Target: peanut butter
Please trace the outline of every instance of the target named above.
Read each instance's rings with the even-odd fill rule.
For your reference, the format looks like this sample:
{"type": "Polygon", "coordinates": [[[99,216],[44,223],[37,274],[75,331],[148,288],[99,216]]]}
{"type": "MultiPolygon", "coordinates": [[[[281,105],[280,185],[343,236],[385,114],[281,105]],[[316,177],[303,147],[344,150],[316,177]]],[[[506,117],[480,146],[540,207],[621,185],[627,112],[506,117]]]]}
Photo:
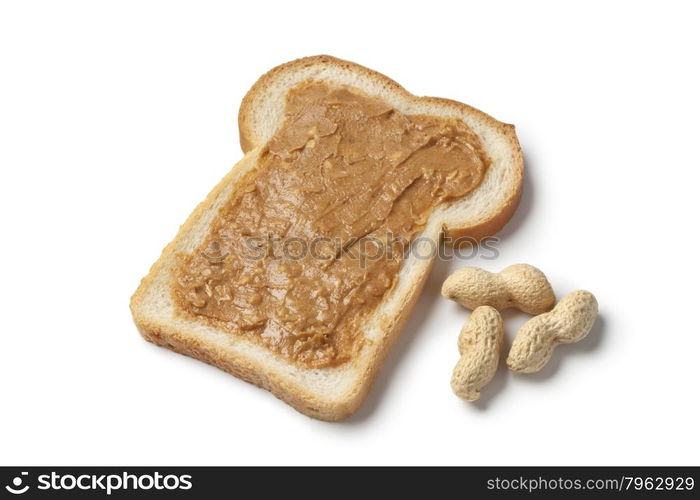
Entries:
{"type": "Polygon", "coordinates": [[[283,125],[262,149],[257,166],[240,181],[210,227],[210,232],[193,254],[181,254],[172,281],[172,295],[181,313],[198,317],[218,328],[257,341],[284,358],[305,367],[323,367],[343,364],[363,346],[362,322],[394,287],[404,255],[404,244],[418,235],[432,211],[439,205],[464,195],[479,185],[489,164],[477,137],[461,120],[403,114],[380,100],[366,96],[352,88],[307,81],[288,92],[283,125]]]}

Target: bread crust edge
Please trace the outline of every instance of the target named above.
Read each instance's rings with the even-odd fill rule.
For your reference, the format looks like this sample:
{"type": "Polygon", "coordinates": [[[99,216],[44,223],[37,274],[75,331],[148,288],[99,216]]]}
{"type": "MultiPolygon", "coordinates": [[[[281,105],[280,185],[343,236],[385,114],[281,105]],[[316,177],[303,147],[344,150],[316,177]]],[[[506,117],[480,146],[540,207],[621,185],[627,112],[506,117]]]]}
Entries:
{"type": "Polygon", "coordinates": [[[476,224],[464,226],[456,226],[444,225],[443,234],[454,239],[459,238],[478,241],[486,237],[493,235],[502,229],[512,217],[520,201],[524,177],[524,160],[520,144],[516,134],[514,125],[501,122],[490,115],[465,103],[446,98],[427,96],[417,96],[386,75],[356,63],[327,55],[318,55],[300,58],[277,66],[260,76],[243,98],[238,114],[239,140],[243,152],[247,153],[262,144],[263,140],[255,137],[254,129],[251,124],[254,111],[254,104],[258,95],[264,94],[270,83],[282,73],[291,72],[306,67],[319,64],[334,65],[353,71],[372,79],[380,81],[384,87],[401,95],[401,97],[410,101],[422,101],[436,104],[457,110],[460,114],[469,114],[477,116],[499,132],[507,140],[511,153],[511,161],[519,180],[510,191],[506,202],[501,206],[501,210],[490,217],[476,224]]]}
{"type": "Polygon", "coordinates": [[[415,96],[391,79],[382,74],[358,64],[328,56],[310,56],[277,66],[260,77],[243,99],[239,114],[240,143],[245,155],[195,209],[180,228],[175,238],[167,245],[140,284],[130,301],[130,308],[137,328],[144,339],[155,344],[208,363],[236,377],[265,389],[300,412],[310,417],[327,421],[339,421],[354,413],[366,398],[387,354],[401,333],[428,277],[432,261],[424,273],[413,283],[402,304],[398,306],[399,313],[392,318],[384,320],[381,326],[384,333],[377,348],[362,361],[360,382],[338,400],[325,400],[243,356],[221,353],[213,346],[181,334],[177,328],[151,320],[141,309],[148,288],[153,285],[155,278],[175,250],[176,245],[189,231],[220,192],[232,184],[232,179],[251,151],[260,145],[253,136],[249,123],[252,103],[257,93],[264,91],[270,80],[280,71],[293,70],[301,66],[320,63],[337,64],[380,80],[392,90],[411,100],[425,100],[459,108],[460,112],[477,114],[507,138],[511,150],[513,166],[517,169],[519,181],[510,191],[500,211],[488,219],[473,225],[463,227],[444,225],[443,230],[448,236],[473,238],[477,240],[495,233],[503,227],[511,217],[519,202],[523,179],[523,161],[519,143],[512,125],[502,123],[483,112],[466,104],[444,98],[415,96]]]}

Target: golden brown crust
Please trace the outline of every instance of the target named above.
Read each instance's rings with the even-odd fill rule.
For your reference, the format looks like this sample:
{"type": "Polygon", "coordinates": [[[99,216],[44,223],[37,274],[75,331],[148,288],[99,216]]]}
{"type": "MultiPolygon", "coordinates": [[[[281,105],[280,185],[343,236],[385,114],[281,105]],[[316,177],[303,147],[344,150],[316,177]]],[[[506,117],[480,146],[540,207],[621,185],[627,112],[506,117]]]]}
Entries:
{"type": "Polygon", "coordinates": [[[356,385],[355,390],[341,403],[329,403],[273,374],[244,357],[221,353],[209,344],[201,342],[197,339],[181,335],[177,329],[151,321],[138,312],[138,304],[143,301],[145,293],[155,277],[154,268],[172,252],[171,244],[163,251],[163,255],[143,280],[131,299],[130,306],[137,329],[144,339],[155,344],[205,362],[227,372],[236,377],[265,389],[300,412],[310,417],[327,421],[339,421],[354,413],[366,397],[388,352],[397,339],[410,315],[429,273],[423,273],[419,282],[414,283],[413,289],[399,315],[381,326],[387,331],[382,343],[365,365],[361,381],[356,385]]]}
{"type": "Polygon", "coordinates": [[[404,95],[414,97],[396,82],[380,73],[355,63],[326,55],[318,55],[301,58],[276,66],[260,77],[246,94],[241,102],[238,119],[241,148],[245,154],[261,142],[253,136],[253,131],[249,124],[249,119],[252,115],[252,109],[254,98],[266,89],[271,81],[281,72],[292,72],[301,68],[321,63],[336,65],[346,69],[351,69],[359,74],[382,79],[387,87],[404,95]]]}
{"type": "Polygon", "coordinates": [[[141,312],[140,307],[144,302],[147,291],[154,283],[156,277],[175,252],[178,244],[193,228],[195,224],[223,190],[231,185],[235,176],[245,163],[244,158],[214,187],[203,202],[199,204],[180,228],[177,235],[163,250],[160,257],[152,266],[148,274],[143,279],[130,301],[130,308],[139,333],[148,341],[215,366],[241,379],[265,389],[303,414],[320,420],[333,421],[341,420],[354,412],[363,401],[390,346],[398,335],[400,328],[394,328],[387,334],[387,341],[366,368],[361,382],[353,393],[340,403],[321,400],[314,394],[301,388],[274,374],[243,356],[233,356],[229,353],[223,354],[213,346],[181,333],[178,329],[169,324],[159,324],[141,312]]]}
{"type": "MultiPolygon", "coordinates": [[[[265,368],[247,357],[222,352],[214,346],[191,335],[186,335],[173,325],[160,323],[149,318],[143,309],[148,289],[153,286],[157,276],[170,261],[178,245],[188,234],[221,192],[235,182],[235,177],[246,162],[247,155],[219,183],[197,207],[181,227],[175,239],[167,246],[131,298],[130,307],[140,333],[146,340],[211,364],[237,377],[266,389],[302,413],[314,418],[331,421],[341,420],[355,411],[365,398],[389,350],[398,337],[416,302],[429,273],[427,269],[411,284],[402,303],[397,306],[398,314],[390,318],[385,318],[381,324],[383,334],[372,354],[362,361],[360,382],[340,401],[327,401],[265,368]]],[[[513,187],[500,211],[489,219],[468,227],[446,227],[447,234],[454,236],[468,236],[479,239],[495,233],[508,221],[517,206],[521,191],[523,163],[519,145],[512,126],[501,123],[486,114],[467,105],[450,100],[430,97],[416,97],[388,77],[359,65],[328,56],[315,56],[296,60],[274,68],[257,81],[243,99],[239,115],[240,141],[244,152],[248,153],[259,145],[249,124],[255,95],[264,90],[277,73],[321,62],[341,66],[382,81],[383,85],[411,100],[426,100],[449,106],[480,117],[506,136],[513,152],[512,162],[519,174],[520,181],[513,187]]]]}
{"type": "Polygon", "coordinates": [[[304,67],[320,64],[328,64],[351,70],[359,74],[382,82],[382,86],[410,101],[426,101],[453,108],[463,113],[475,114],[489,122],[496,128],[506,127],[513,129],[512,125],[502,123],[484,112],[466,104],[446,98],[423,96],[417,96],[409,92],[395,81],[381,73],[352,62],[326,55],[319,55],[301,58],[282,64],[270,70],[258,79],[244,97],[240,106],[238,119],[241,148],[245,154],[260,144],[261,140],[255,137],[250,123],[250,119],[253,113],[253,103],[256,96],[264,91],[278,74],[284,72],[293,72],[304,67]]]}
{"type": "Polygon", "coordinates": [[[462,241],[467,245],[474,241],[479,241],[500,231],[512,217],[519,204],[521,196],[524,179],[524,161],[518,139],[515,133],[515,128],[513,125],[503,124],[508,140],[513,152],[513,156],[510,161],[518,171],[519,182],[513,186],[507,198],[507,201],[501,206],[501,210],[489,219],[478,224],[466,227],[444,227],[443,232],[453,240],[462,241]]]}
{"type": "Polygon", "coordinates": [[[243,98],[238,117],[240,145],[245,154],[261,144],[262,139],[255,137],[251,122],[255,98],[266,90],[270,84],[280,73],[291,72],[306,67],[318,64],[336,65],[382,82],[382,86],[390,89],[410,101],[425,101],[453,108],[459,112],[477,116],[502,134],[507,140],[513,152],[512,163],[518,171],[519,182],[512,189],[507,200],[501,207],[501,211],[479,224],[465,227],[448,227],[443,228],[446,235],[454,239],[461,238],[466,241],[480,240],[501,230],[514,214],[520,200],[524,174],[524,163],[520,145],[513,125],[501,122],[480,110],[466,104],[446,98],[424,96],[422,97],[412,94],[395,81],[381,73],[352,62],[326,55],[320,55],[301,58],[282,64],[272,69],[260,77],[243,98]]]}
{"type": "Polygon", "coordinates": [[[215,366],[237,377],[267,390],[299,411],[311,417],[323,420],[334,421],[344,418],[355,410],[363,400],[364,392],[342,405],[333,404],[329,405],[326,401],[318,400],[314,394],[300,389],[271,374],[245,357],[221,353],[214,347],[189,336],[182,335],[179,330],[171,325],[154,322],[138,308],[144,303],[146,292],[154,283],[156,277],[175,252],[178,244],[193,228],[195,224],[222,191],[231,185],[235,176],[245,163],[245,157],[214,187],[203,202],[199,204],[180,228],[177,235],[163,250],[160,257],[151,267],[148,274],[143,279],[130,301],[130,308],[139,333],[148,341],[215,366]]]}

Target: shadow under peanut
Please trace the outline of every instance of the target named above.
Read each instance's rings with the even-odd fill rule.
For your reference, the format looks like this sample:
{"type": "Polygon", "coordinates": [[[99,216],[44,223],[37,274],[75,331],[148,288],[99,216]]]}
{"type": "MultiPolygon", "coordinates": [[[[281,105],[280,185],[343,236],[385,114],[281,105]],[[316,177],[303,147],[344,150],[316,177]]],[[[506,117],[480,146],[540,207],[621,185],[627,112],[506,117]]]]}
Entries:
{"type": "MultiPolygon", "coordinates": [[[[451,261],[436,258],[425,286],[404,330],[390,351],[366,400],[356,413],[343,421],[341,425],[351,425],[360,423],[368,419],[376,410],[380,401],[393,382],[393,376],[411,348],[418,333],[423,327],[437,300],[442,300],[440,290],[444,281],[448,275],[451,261]]],[[[506,326],[506,337],[497,372],[491,382],[480,391],[480,398],[474,402],[464,402],[465,405],[483,412],[494,404],[499,395],[506,394],[505,390],[510,376],[514,375],[535,381],[542,381],[547,379],[559,370],[561,364],[566,356],[593,350],[599,345],[604,323],[603,318],[599,316],[590,334],[578,344],[558,345],[550,361],[539,373],[523,375],[514,374],[507,369],[506,361],[514,333],[509,335],[508,323],[513,323],[519,314],[522,318],[519,327],[530,317],[516,310],[507,310],[502,312],[506,326]]],[[[497,235],[501,241],[511,238],[524,224],[534,207],[535,202],[534,189],[534,173],[531,167],[531,154],[524,152],[525,174],[519,205],[512,218],[497,235]]],[[[445,380],[445,390],[449,390],[449,380],[445,380]]],[[[465,321],[471,311],[464,310],[465,321]]],[[[512,331],[517,333],[517,327],[512,331]]]]}
{"type": "Polygon", "coordinates": [[[499,361],[498,369],[492,381],[483,388],[479,399],[470,403],[465,401],[466,405],[477,411],[485,411],[493,405],[498,396],[507,394],[505,388],[510,377],[515,377],[528,383],[544,383],[556,374],[567,361],[578,356],[587,355],[599,348],[604,339],[605,321],[604,316],[599,314],[593,327],[588,335],[578,343],[568,344],[558,344],[555,348],[551,358],[544,368],[538,372],[530,374],[518,374],[509,370],[506,362],[513,339],[519,329],[531,316],[514,309],[502,310],[502,314],[506,327],[506,337],[499,361]]]}
{"type": "Polygon", "coordinates": [[[606,322],[604,315],[599,313],[593,327],[588,335],[582,340],[576,343],[570,344],[558,344],[555,348],[552,356],[548,363],[538,372],[530,374],[512,374],[527,382],[541,383],[548,380],[560,371],[562,367],[567,361],[576,357],[588,355],[592,352],[599,349],[604,341],[605,337],[604,333],[606,322]]]}

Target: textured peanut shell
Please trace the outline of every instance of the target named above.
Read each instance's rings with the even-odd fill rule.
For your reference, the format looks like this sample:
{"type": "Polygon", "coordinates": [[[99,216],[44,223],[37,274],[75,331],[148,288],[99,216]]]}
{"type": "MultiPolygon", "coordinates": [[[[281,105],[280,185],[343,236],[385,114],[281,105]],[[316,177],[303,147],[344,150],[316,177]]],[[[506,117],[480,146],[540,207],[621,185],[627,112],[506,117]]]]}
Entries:
{"type": "Polygon", "coordinates": [[[575,343],[586,337],[592,328],[597,316],[598,304],[592,293],[582,290],[578,290],[565,296],[550,312],[534,317],[522,326],[515,338],[509,353],[507,364],[512,371],[522,373],[532,373],[541,370],[549,360],[556,345],[562,343],[575,343]]]}
{"type": "Polygon", "coordinates": [[[468,267],[458,270],[447,278],[442,287],[442,295],[457,302],[464,307],[473,310],[480,306],[490,306],[499,310],[514,307],[529,314],[537,315],[548,311],[554,306],[555,296],[551,286],[543,272],[533,266],[526,264],[515,264],[504,269],[499,273],[492,273],[476,267],[468,267]]]}
{"type": "Polygon", "coordinates": [[[504,324],[498,311],[491,306],[483,306],[475,309],[463,327],[458,340],[458,346],[461,357],[453,372],[451,383],[453,392],[462,399],[469,401],[473,401],[479,398],[481,389],[492,379],[496,372],[504,339],[504,324]]]}

